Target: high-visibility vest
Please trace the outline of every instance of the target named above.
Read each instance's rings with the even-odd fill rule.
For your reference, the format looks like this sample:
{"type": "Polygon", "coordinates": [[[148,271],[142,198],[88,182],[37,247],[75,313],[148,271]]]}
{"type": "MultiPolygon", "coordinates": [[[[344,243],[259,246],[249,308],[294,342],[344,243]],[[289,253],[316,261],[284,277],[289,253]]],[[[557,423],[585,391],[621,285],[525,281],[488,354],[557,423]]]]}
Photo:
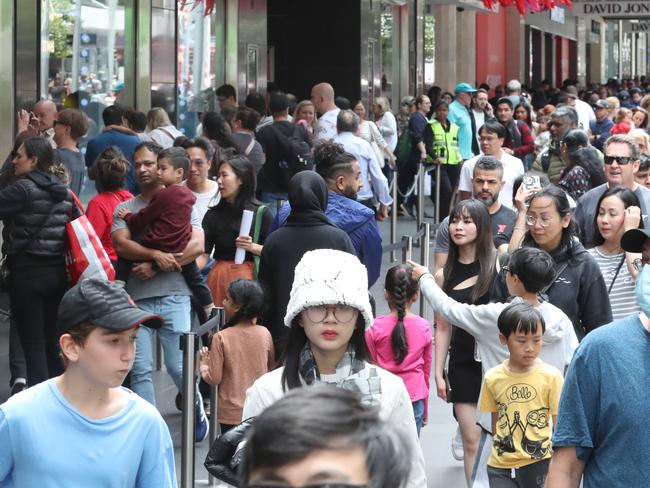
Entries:
{"type": "Polygon", "coordinates": [[[433,151],[434,157],[438,157],[444,164],[455,165],[459,164],[462,160],[458,145],[458,135],[459,129],[458,125],[450,122],[450,127],[448,133],[439,121],[434,118],[429,121],[433,135],[433,151]]]}

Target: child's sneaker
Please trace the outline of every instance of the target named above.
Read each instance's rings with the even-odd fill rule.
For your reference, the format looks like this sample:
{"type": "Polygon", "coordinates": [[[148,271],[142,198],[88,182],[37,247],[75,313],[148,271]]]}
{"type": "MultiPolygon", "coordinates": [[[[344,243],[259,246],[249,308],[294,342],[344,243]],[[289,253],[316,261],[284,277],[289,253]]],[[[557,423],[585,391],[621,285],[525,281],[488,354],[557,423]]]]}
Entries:
{"type": "Polygon", "coordinates": [[[206,415],[201,395],[197,391],[197,395],[195,405],[195,442],[201,442],[208,436],[209,426],[208,419],[206,415]]]}

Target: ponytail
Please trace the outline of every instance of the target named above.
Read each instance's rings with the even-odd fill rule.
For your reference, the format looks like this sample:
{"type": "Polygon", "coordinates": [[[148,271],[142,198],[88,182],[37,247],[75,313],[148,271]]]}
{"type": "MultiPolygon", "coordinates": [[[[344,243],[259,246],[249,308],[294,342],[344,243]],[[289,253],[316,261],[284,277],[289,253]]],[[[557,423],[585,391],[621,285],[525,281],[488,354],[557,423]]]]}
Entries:
{"type": "Polygon", "coordinates": [[[406,306],[408,301],[418,290],[418,284],[411,277],[411,267],[407,265],[398,265],[388,270],[385,283],[385,288],[393,305],[397,311],[397,322],[391,334],[391,344],[396,363],[398,364],[402,363],[408,353],[409,349],[408,342],[406,336],[404,320],[406,313],[406,306]]]}

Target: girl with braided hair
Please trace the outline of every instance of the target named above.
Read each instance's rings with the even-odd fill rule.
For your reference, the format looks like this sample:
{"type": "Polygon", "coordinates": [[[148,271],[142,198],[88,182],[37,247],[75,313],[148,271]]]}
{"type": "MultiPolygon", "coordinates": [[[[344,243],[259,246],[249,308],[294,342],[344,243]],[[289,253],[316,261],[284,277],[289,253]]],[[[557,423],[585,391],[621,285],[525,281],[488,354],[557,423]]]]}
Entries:
{"type": "Polygon", "coordinates": [[[263,289],[256,281],[241,279],[230,282],[223,304],[227,321],[223,329],[213,336],[210,348],[202,347],[200,353],[200,372],[203,380],[210,384],[218,385],[218,419],[222,434],[239,424],[242,418],[242,412],[246,391],[257,379],[275,367],[275,356],[272,338],[267,328],[256,323],[261,314],[264,302],[263,289]]]}
{"type": "Polygon", "coordinates": [[[384,296],[389,306],[389,314],[376,317],[371,328],[365,334],[367,346],[373,359],[378,365],[402,378],[412,402],[418,435],[427,418],[430,377],[432,362],[432,336],[430,324],[424,319],[411,311],[412,306],[418,298],[419,290],[418,282],[412,278],[412,267],[406,263],[391,267],[386,274],[384,296]]]}

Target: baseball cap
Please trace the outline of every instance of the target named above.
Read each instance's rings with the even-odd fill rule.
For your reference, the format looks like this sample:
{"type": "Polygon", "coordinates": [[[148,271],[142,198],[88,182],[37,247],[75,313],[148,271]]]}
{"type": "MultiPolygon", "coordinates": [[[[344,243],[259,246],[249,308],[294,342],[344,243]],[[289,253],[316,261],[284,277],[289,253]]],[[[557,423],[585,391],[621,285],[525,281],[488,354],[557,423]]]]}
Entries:
{"type": "Polygon", "coordinates": [[[650,229],[630,229],[624,233],[621,239],[621,246],[626,252],[637,253],[641,253],[646,239],[650,238],[650,229]]]}
{"type": "Polygon", "coordinates": [[[606,100],[602,99],[598,99],[594,104],[595,107],[597,108],[610,109],[609,104],[606,100]]]}
{"type": "Polygon", "coordinates": [[[454,90],[455,93],[474,93],[478,91],[469,84],[464,82],[462,83],[457,84],[454,90]]]}
{"type": "Polygon", "coordinates": [[[120,284],[96,279],[85,279],[66,292],[59,306],[56,326],[58,335],[64,334],[73,327],[82,323],[87,323],[117,332],[131,329],[139,325],[143,325],[152,328],[160,328],[163,324],[163,320],[160,316],[154,315],[138,308],[135,303],[120,284]]]}

